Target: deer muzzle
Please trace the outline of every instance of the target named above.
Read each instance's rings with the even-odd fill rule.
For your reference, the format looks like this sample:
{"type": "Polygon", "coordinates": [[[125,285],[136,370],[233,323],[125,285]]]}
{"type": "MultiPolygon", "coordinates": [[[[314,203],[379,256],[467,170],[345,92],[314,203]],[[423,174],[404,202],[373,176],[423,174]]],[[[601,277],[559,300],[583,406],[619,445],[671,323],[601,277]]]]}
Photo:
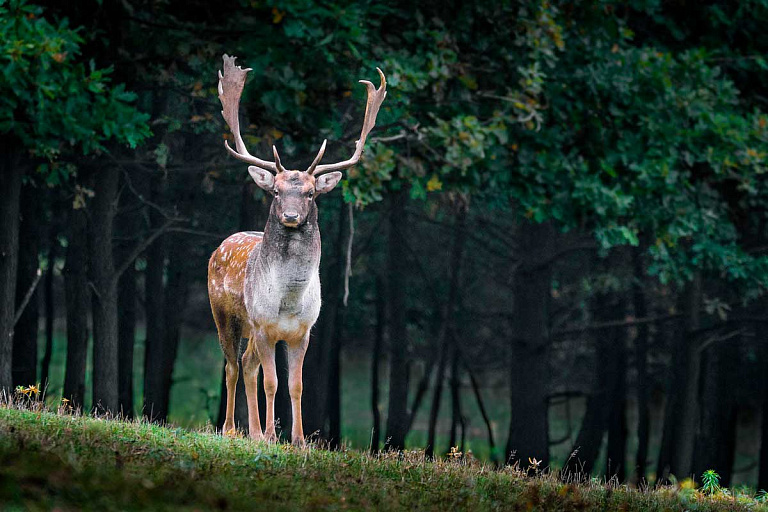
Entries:
{"type": "Polygon", "coordinates": [[[282,222],[284,226],[291,227],[297,227],[299,223],[299,213],[294,211],[287,211],[282,213],[282,222]]]}

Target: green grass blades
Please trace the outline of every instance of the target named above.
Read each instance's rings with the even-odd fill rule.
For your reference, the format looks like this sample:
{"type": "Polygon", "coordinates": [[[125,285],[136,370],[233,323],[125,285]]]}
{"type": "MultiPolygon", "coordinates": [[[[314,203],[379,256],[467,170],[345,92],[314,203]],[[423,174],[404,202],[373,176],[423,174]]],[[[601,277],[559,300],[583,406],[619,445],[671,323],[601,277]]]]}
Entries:
{"type": "Polygon", "coordinates": [[[498,470],[457,457],[431,462],[424,459],[422,452],[388,453],[374,457],[358,451],[328,451],[315,447],[299,449],[288,445],[254,442],[248,439],[223,437],[212,432],[167,428],[143,422],[127,422],[49,412],[40,406],[36,411],[9,404],[0,407],[0,510],[208,510],[215,509],[248,510],[262,509],[279,510],[583,510],[768,510],[754,498],[743,499],[718,493],[712,496],[693,490],[669,486],[652,491],[640,491],[593,480],[583,484],[564,483],[546,472],[531,478],[512,468],[498,470]]]}

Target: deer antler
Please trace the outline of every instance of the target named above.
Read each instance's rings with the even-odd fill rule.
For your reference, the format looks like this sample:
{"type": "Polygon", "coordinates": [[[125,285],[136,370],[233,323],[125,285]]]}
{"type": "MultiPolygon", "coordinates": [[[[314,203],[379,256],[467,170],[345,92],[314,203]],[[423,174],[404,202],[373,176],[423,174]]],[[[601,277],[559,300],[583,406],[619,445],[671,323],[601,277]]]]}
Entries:
{"type": "Polygon", "coordinates": [[[356,142],[356,148],[354,154],[350,159],[337,163],[331,164],[317,165],[324,152],[325,146],[325,141],[318,155],[313,163],[307,171],[310,174],[319,175],[327,172],[343,170],[357,164],[362,154],[366,139],[368,135],[375,125],[375,120],[381,105],[386,96],[386,78],[382,71],[377,66],[377,70],[380,76],[381,83],[378,89],[369,81],[363,80],[359,81],[367,87],[368,95],[365,116],[360,138],[356,142]]]}
{"type": "Polygon", "coordinates": [[[243,90],[247,74],[252,68],[243,69],[235,64],[236,58],[223,54],[223,72],[219,71],[218,95],[223,107],[222,114],[234,137],[236,150],[232,149],[225,140],[225,147],[235,158],[266,170],[277,173],[281,172],[283,169],[279,162],[276,149],[274,151],[276,162],[271,162],[260,159],[251,155],[247,150],[240,134],[238,114],[240,98],[243,90]]]}

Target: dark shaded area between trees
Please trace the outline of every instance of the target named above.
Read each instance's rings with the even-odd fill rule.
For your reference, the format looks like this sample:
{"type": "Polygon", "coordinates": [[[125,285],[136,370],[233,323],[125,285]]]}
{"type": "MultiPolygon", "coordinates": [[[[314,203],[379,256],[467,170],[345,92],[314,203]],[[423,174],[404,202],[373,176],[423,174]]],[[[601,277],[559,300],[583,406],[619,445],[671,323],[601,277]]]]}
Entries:
{"type": "MultiPolygon", "coordinates": [[[[241,107],[244,139],[252,154],[267,156],[273,143],[293,168],[307,164],[324,138],[331,158],[347,154],[359,132],[364,90],[355,81],[374,78],[377,65],[389,78],[389,93],[361,164],[347,172],[342,191],[320,199],[323,306],[304,365],[304,429],[338,448],[345,440],[341,389],[347,353],[370,368],[371,449],[418,447],[432,456],[468,451],[471,427],[478,427],[492,462],[544,467],[550,464],[633,482],[681,479],[714,468],[728,486],[737,472],[757,475],[750,485],[768,489],[768,348],[766,342],[768,154],[766,1],[708,2],[694,8],[684,2],[418,2],[236,2],[230,10],[205,2],[47,2],[44,6],[13,0],[0,3],[0,134],[0,389],[49,383],[54,340],[66,338],[66,368],[60,395],[73,406],[167,421],[184,332],[213,330],[205,296],[206,260],[223,238],[239,230],[262,230],[271,199],[250,182],[245,166],[227,156],[215,78],[225,51],[252,69],[241,107]],[[553,436],[553,410],[568,410],[567,436],[553,436]],[[737,468],[736,447],[746,437],[755,438],[750,455],[737,468]],[[418,421],[426,424],[426,444],[408,439],[418,421]],[[490,403],[493,382],[502,382],[507,400],[490,403]],[[496,425],[488,411],[505,408],[509,424],[496,425]],[[577,420],[569,408],[576,402],[585,404],[577,420]]],[[[280,385],[276,412],[283,437],[291,431],[287,385],[280,385]]],[[[248,428],[244,389],[238,389],[237,426],[248,428]]],[[[287,383],[284,350],[278,350],[278,382],[287,383]]]]}

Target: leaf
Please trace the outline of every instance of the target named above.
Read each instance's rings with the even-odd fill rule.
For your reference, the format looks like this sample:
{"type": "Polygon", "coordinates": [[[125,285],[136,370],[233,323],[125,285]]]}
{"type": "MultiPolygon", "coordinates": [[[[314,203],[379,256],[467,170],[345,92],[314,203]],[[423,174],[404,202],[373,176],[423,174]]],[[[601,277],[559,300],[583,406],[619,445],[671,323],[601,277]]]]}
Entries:
{"type": "Polygon", "coordinates": [[[442,183],[436,174],[433,174],[429,180],[426,185],[428,193],[433,191],[442,190],[442,183]]]}

